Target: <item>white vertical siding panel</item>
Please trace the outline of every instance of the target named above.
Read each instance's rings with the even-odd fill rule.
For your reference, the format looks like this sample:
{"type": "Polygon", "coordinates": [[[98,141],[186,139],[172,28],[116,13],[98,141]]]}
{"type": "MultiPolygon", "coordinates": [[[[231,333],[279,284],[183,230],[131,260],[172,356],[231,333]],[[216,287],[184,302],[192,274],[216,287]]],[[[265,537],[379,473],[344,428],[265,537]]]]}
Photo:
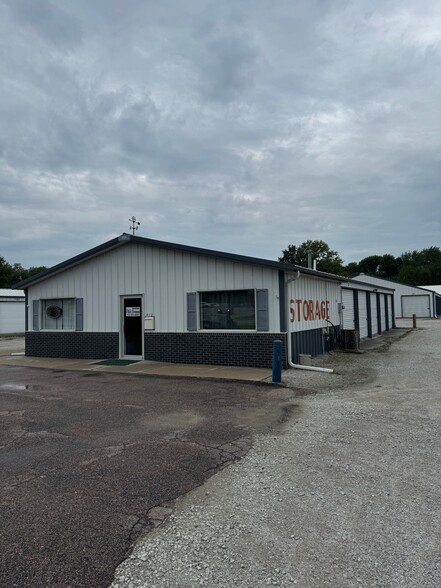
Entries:
{"type": "Polygon", "coordinates": [[[216,289],[219,290],[224,290],[226,287],[226,264],[224,260],[216,260],[216,289]]]}
{"type": "Polygon", "coordinates": [[[337,327],[340,323],[340,317],[338,311],[338,305],[341,299],[341,289],[339,283],[316,278],[312,278],[301,275],[300,278],[290,283],[288,287],[288,292],[287,309],[290,327],[290,331],[300,331],[316,329],[330,326],[326,318],[318,318],[316,312],[317,308],[316,305],[317,301],[321,310],[321,302],[325,304],[325,309],[328,301],[329,319],[337,327]],[[313,301],[314,314],[314,318],[305,319],[305,313],[308,317],[306,301],[313,301]],[[294,318],[293,323],[291,320],[293,315],[290,312],[290,306],[294,312],[294,318]],[[290,300],[295,301],[290,305],[290,300]]]}
{"type": "Polygon", "coordinates": [[[244,286],[244,281],[243,268],[242,264],[236,263],[234,263],[233,268],[234,283],[233,287],[237,289],[242,289],[244,286]]]}
{"type": "Polygon", "coordinates": [[[32,309],[32,299],[68,297],[80,297],[84,299],[84,331],[120,331],[120,295],[144,295],[144,312],[156,315],[156,331],[186,331],[186,293],[194,291],[257,288],[268,288],[270,331],[279,332],[278,279],[278,270],[197,255],[178,251],[127,244],[60,273],[29,289],[29,308],[32,309]]]}
{"type": "Polygon", "coordinates": [[[145,312],[151,314],[153,313],[155,293],[152,281],[153,271],[153,252],[152,248],[145,248],[145,312]]]}
{"type": "MultiPolygon", "coordinates": [[[[170,249],[167,253],[167,288],[165,298],[167,302],[167,305],[165,310],[167,318],[167,330],[174,330],[177,323],[176,296],[178,289],[178,284],[176,278],[176,252],[170,249]]],[[[179,283],[179,291],[182,287],[182,279],[179,283]]]]}

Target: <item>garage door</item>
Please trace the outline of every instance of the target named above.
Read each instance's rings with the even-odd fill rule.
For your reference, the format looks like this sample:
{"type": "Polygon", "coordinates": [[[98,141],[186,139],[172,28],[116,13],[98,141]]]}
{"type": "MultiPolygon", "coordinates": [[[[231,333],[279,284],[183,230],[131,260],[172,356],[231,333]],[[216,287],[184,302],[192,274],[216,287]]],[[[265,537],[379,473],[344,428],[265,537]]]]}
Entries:
{"type": "Polygon", "coordinates": [[[25,330],[25,306],[24,302],[0,302],[0,333],[4,334],[11,333],[23,333],[25,330]]]}
{"type": "Polygon", "coordinates": [[[374,335],[378,334],[377,308],[377,298],[375,293],[371,293],[370,295],[371,299],[371,317],[372,331],[372,335],[374,335]]]}
{"type": "Polygon", "coordinates": [[[418,317],[430,317],[430,302],[429,295],[402,295],[402,303],[403,317],[410,317],[414,314],[418,317]]]}
{"type": "Polygon", "coordinates": [[[386,329],[385,309],[385,296],[384,294],[380,294],[380,308],[381,326],[381,330],[383,333],[386,329]]]}
{"type": "Polygon", "coordinates": [[[387,295],[388,297],[388,307],[389,325],[389,329],[392,329],[393,327],[392,307],[392,297],[391,295],[387,295]]]}
{"type": "Polygon", "coordinates": [[[358,293],[359,316],[360,334],[360,338],[368,337],[368,326],[367,307],[366,292],[360,290],[358,293]]]}
{"type": "Polygon", "coordinates": [[[343,312],[342,310],[343,318],[343,329],[355,329],[354,312],[354,305],[353,290],[342,289],[342,294],[343,312]]]}

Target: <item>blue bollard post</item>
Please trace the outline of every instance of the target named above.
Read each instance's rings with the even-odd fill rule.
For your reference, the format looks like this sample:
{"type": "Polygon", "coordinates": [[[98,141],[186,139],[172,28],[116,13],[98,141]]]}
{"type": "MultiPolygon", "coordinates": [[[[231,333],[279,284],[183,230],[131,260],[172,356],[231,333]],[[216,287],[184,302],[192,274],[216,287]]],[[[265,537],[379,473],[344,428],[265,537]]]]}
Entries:
{"type": "Polygon", "coordinates": [[[282,362],[282,340],[274,340],[273,343],[272,369],[272,382],[279,383],[281,382],[282,362]]]}

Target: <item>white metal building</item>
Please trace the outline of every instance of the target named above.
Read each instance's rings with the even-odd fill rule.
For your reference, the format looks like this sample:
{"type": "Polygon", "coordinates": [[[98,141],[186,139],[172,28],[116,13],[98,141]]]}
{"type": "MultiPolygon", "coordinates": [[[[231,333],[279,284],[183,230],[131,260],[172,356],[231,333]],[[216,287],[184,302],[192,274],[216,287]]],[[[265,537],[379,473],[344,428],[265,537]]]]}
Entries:
{"type": "Polygon", "coordinates": [[[23,334],[25,330],[25,295],[24,291],[9,289],[0,289],[0,334],[23,334]]]}
{"type": "Polygon", "coordinates": [[[296,363],[300,354],[318,355],[336,346],[341,322],[341,277],[278,262],[164,242],[125,234],[28,279],[16,286],[25,289],[27,301],[26,355],[54,357],[144,359],[175,362],[230,365],[271,366],[273,340],[279,339],[283,342],[285,366],[288,357],[296,363]]]}
{"type": "Polygon", "coordinates": [[[365,274],[361,274],[353,278],[379,287],[388,288],[392,288],[395,290],[394,295],[395,317],[400,318],[412,317],[413,314],[420,318],[428,318],[437,316],[436,307],[436,295],[434,291],[420,287],[416,287],[403,284],[381,278],[369,276],[365,274]]]}
{"type": "Polygon", "coordinates": [[[345,330],[354,330],[358,331],[360,339],[376,336],[395,327],[393,289],[372,285],[355,280],[352,280],[342,284],[342,328],[345,330]]]}

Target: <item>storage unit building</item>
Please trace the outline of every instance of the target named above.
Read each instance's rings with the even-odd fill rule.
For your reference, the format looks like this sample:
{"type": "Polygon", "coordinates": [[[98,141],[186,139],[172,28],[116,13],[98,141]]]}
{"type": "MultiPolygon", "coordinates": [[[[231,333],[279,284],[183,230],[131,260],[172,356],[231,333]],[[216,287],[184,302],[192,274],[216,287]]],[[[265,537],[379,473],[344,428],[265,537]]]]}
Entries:
{"type": "Polygon", "coordinates": [[[26,355],[102,359],[118,358],[226,365],[271,366],[273,340],[280,339],[284,344],[286,366],[288,356],[295,361],[301,353],[316,355],[335,346],[340,325],[341,278],[289,264],[169,243],[125,234],[28,279],[17,285],[27,292],[26,355]]]}
{"type": "Polygon", "coordinates": [[[358,331],[360,339],[377,335],[394,327],[393,294],[393,289],[377,287],[356,280],[352,280],[342,284],[342,328],[345,330],[354,330],[358,331]]]}
{"type": "Polygon", "coordinates": [[[9,289],[0,289],[0,334],[23,334],[25,330],[25,295],[24,291],[9,289]]]}
{"type": "Polygon", "coordinates": [[[411,317],[415,313],[417,317],[424,318],[437,317],[436,304],[436,293],[426,288],[410,286],[381,278],[369,276],[365,274],[360,274],[354,279],[372,284],[378,287],[394,289],[394,307],[395,317],[400,318],[411,317]]]}
{"type": "Polygon", "coordinates": [[[420,287],[431,291],[434,292],[434,296],[435,300],[434,304],[435,308],[435,314],[438,318],[439,317],[441,316],[441,285],[425,285],[420,287]]]}

